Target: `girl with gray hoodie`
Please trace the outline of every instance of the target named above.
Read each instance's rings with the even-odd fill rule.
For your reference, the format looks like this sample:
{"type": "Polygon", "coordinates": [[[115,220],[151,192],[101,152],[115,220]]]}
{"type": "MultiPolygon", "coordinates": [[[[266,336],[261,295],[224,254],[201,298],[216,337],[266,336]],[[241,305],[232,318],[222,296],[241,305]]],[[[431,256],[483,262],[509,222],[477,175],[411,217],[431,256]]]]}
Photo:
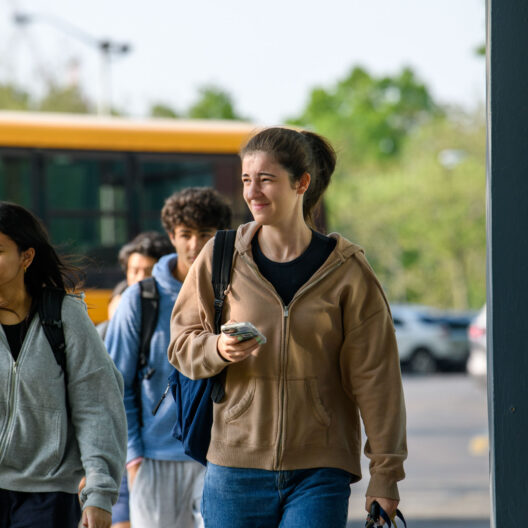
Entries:
{"type": "Polygon", "coordinates": [[[85,303],[75,295],[66,295],[62,301],[61,320],[65,344],[65,369],[59,366],[39,318],[39,306],[45,288],[74,290],[76,285],[74,270],[63,263],[51,245],[43,226],[29,211],[15,204],[0,201],[0,527],[77,527],[82,515],[83,525],[90,528],[108,528],[111,523],[111,506],[117,499],[119,483],[124,469],[126,446],[126,420],[123,403],[123,383],[86,311],[85,303]],[[85,474],[87,483],[77,497],[77,486],[85,474]]]}

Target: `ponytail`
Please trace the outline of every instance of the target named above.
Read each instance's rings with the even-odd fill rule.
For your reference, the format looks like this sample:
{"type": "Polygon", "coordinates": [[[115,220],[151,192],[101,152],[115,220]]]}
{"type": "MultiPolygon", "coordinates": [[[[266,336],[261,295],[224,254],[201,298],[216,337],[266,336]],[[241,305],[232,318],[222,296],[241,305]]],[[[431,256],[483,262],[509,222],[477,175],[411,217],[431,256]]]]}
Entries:
{"type": "Polygon", "coordinates": [[[306,220],[313,222],[313,214],[329,184],[336,165],[336,155],[335,151],[328,141],[323,137],[312,132],[306,131],[302,131],[301,133],[309,144],[312,152],[312,164],[315,169],[313,170],[312,179],[308,188],[304,196],[303,205],[303,213],[306,220]]]}

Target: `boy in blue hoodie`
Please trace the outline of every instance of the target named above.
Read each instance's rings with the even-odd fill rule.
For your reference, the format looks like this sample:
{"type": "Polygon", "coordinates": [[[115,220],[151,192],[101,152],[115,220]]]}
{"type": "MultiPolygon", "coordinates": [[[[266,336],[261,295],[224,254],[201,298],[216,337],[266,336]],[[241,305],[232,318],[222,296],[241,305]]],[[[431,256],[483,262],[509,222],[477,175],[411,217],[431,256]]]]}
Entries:
{"type": "Polygon", "coordinates": [[[141,300],[139,283],[129,287],[124,293],[117,310],[109,325],[105,343],[111,356],[124,378],[124,398],[128,427],[127,469],[130,494],[130,509],[131,523],[134,528],[154,528],[169,527],[196,528],[202,525],[200,506],[204,467],[184,454],[182,445],[172,437],[171,431],[176,419],[175,410],[168,397],[153,417],[152,411],[163,393],[173,368],[167,360],[167,349],[170,339],[170,316],[181,286],[192,264],[207,241],[220,229],[228,229],[231,219],[231,211],[220,195],[211,188],[188,188],[173,195],[167,199],[161,213],[162,223],[176,252],[163,257],[154,265],[153,274],[159,295],[159,309],[158,320],[151,341],[147,369],[153,369],[154,373],[148,379],[140,374],[140,393],[138,399],[135,388],[140,340],[141,318],[141,300]]]}

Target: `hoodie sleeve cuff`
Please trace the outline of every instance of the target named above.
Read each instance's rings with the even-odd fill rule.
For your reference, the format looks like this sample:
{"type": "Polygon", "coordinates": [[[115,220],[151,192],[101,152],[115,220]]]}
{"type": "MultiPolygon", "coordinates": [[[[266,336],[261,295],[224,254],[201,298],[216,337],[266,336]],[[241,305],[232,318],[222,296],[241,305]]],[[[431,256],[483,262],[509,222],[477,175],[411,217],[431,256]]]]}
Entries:
{"type": "Polygon", "coordinates": [[[126,463],[125,469],[128,469],[143,462],[144,458],[142,457],[137,457],[133,459],[126,463]]]}
{"type": "Polygon", "coordinates": [[[216,374],[223,370],[231,362],[225,361],[219,353],[217,347],[217,343],[220,336],[215,334],[214,335],[208,336],[203,344],[203,350],[204,364],[207,370],[211,371],[212,375],[216,374]]]}
{"type": "Polygon", "coordinates": [[[91,492],[88,496],[82,507],[83,511],[88,506],[96,507],[106,511],[112,514],[112,501],[111,497],[107,494],[103,494],[95,492],[91,492]]]}
{"type": "Polygon", "coordinates": [[[144,456],[143,445],[130,445],[129,443],[127,451],[126,464],[127,465],[136,459],[143,458],[144,456]]]}
{"type": "Polygon", "coordinates": [[[396,500],[400,500],[397,483],[396,481],[390,479],[383,475],[378,475],[374,474],[376,475],[372,475],[366,492],[366,496],[391,499],[396,500]]]}

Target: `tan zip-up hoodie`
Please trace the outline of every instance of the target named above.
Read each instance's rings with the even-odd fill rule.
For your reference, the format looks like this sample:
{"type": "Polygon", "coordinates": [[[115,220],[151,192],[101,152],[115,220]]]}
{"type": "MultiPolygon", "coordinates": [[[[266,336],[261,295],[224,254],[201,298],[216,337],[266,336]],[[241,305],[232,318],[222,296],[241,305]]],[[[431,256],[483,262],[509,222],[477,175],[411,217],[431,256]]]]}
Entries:
{"type": "Polygon", "coordinates": [[[273,287],[260,273],[252,257],[251,240],[260,226],[253,222],[238,227],[231,279],[224,306],[223,320],[250,321],[268,338],[257,355],[238,363],[226,364],[217,351],[217,337],[214,333],[214,296],[211,282],[212,240],[207,244],[192,267],[175,304],[171,321],[171,341],[168,351],[169,361],[186,376],[195,379],[210,377],[227,368],[224,401],[214,405],[214,420],[207,458],[213,463],[224,466],[282,470],[322,467],[340,468],[352,473],[354,482],[361,478],[360,460],[361,438],[359,417],[361,413],[367,436],[365,452],[370,459],[371,478],[366,495],[398,499],[397,481],[404,479],[403,462],[406,456],[405,410],[395,333],[388,305],[382,290],[361,249],[337,234],[330,235],[338,241],[335,249],[318,271],[301,287],[286,308],[273,287]]]}

